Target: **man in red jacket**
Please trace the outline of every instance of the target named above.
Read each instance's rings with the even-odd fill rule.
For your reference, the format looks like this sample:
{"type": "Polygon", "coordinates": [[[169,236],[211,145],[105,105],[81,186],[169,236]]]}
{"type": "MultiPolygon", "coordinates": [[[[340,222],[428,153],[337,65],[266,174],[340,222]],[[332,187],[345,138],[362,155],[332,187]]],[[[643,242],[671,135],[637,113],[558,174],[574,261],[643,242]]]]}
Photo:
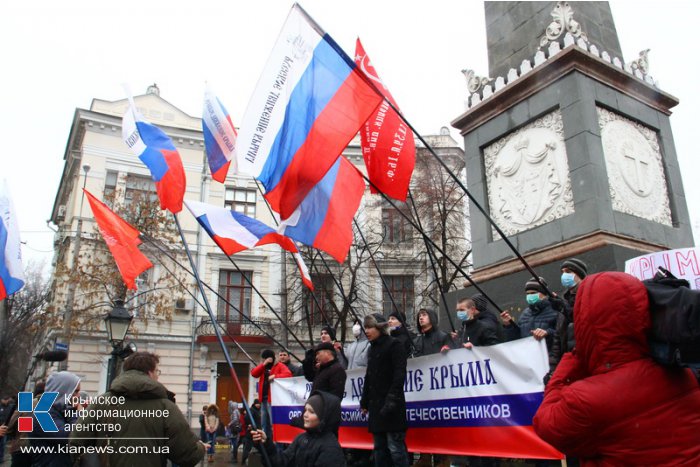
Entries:
{"type": "Polygon", "coordinates": [[[539,436],[567,455],[579,457],[583,466],[623,465],[700,466],[700,386],[689,370],[668,368],[658,365],[650,358],[647,336],[651,323],[646,287],[634,277],[621,272],[607,272],[589,276],[580,284],[574,312],[575,349],[563,357],[546,388],[543,402],[534,418],[534,428],[539,436]]]}
{"type": "Polygon", "coordinates": [[[270,403],[271,399],[270,392],[270,383],[276,378],[282,378],[291,377],[292,374],[285,364],[279,362],[275,363],[275,352],[269,349],[264,349],[261,354],[262,360],[260,364],[251,370],[251,376],[259,378],[258,387],[258,395],[262,405],[262,427],[268,437],[272,440],[272,423],[270,409],[270,403]]]}

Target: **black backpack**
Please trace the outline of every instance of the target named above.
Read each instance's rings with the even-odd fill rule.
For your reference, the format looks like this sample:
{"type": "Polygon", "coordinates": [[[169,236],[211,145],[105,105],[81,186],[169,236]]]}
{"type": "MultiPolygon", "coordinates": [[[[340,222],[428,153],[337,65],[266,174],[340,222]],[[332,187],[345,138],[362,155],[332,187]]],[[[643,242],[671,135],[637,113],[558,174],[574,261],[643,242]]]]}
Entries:
{"type": "Polygon", "coordinates": [[[700,291],[690,289],[688,281],[677,278],[666,269],[660,267],[653,279],[643,281],[649,296],[652,325],[650,337],[650,346],[653,359],[659,363],[666,366],[688,367],[700,370],[700,291]]]}

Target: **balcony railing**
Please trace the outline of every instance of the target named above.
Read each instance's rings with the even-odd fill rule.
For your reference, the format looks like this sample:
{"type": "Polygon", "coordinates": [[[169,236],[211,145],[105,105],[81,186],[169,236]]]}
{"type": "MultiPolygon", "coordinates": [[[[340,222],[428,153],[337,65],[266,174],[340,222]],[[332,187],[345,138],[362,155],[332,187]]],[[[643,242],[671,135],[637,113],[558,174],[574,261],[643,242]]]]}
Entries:
{"type": "MultiPolygon", "coordinates": [[[[269,335],[275,337],[277,330],[270,319],[258,319],[256,320],[246,320],[242,321],[238,320],[232,321],[218,320],[220,332],[224,335],[229,334],[233,336],[265,336],[269,335]]],[[[197,336],[210,336],[215,334],[214,329],[214,325],[209,318],[203,318],[197,328],[196,333],[197,336]]]]}

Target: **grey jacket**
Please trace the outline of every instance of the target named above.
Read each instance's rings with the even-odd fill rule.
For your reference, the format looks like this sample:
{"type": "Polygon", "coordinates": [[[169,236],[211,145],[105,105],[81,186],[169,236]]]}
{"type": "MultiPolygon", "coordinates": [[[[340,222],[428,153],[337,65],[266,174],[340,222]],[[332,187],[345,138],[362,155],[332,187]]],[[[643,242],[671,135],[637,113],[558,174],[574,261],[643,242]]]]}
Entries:
{"type": "Polygon", "coordinates": [[[347,370],[349,370],[360,367],[367,367],[367,362],[369,346],[369,342],[365,334],[361,333],[356,341],[346,345],[344,352],[347,362],[347,370]]]}

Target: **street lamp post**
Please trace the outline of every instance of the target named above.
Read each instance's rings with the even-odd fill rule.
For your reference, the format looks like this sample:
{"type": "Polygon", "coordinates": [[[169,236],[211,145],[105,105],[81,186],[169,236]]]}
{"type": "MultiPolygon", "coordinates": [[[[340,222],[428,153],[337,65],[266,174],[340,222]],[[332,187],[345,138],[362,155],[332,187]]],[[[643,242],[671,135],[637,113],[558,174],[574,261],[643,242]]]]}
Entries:
{"type": "Polygon", "coordinates": [[[128,332],[130,324],[134,317],[125,309],[123,300],[115,300],[114,306],[110,313],[104,319],[109,340],[113,348],[109,362],[107,380],[107,391],[110,387],[112,382],[116,376],[117,368],[119,359],[124,357],[125,352],[124,345],[124,341],[128,332]]]}

